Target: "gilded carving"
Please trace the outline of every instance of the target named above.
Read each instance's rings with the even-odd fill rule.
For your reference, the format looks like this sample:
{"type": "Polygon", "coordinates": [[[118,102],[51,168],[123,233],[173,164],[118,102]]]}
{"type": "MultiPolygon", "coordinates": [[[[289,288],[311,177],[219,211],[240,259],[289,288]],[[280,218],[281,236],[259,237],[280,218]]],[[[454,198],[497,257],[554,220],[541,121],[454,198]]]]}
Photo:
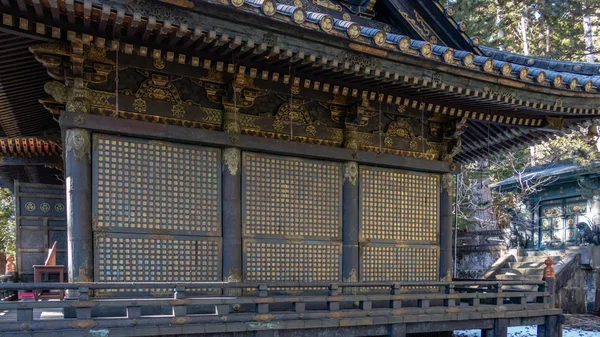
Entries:
{"type": "Polygon", "coordinates": [[[145,100],[141,98],[136,98],[133,102],[133,106],[136,112],[140,112],[142,113],[146,112],[147,106],[147,104],[145,100]]]}
{"type": "Polygon", "coordinates": [[[115,63],[107,57],[107,50],[103,48],[100,48],[92,44],[90,45],[85,46],[84,54],[85,58],[94,61],[111,64],[115,63]]]}
{"type": "Polygon", "coordinates": [[[165,68],[165,61],[161,58],[155,58],[153,64],[155,68],[161,70],[165,68]]]}
{"type": "Polygon", "coordinates": [[[171,4],[182,7],[187,8],[192,8],[194,7],[194,3],[192,1],[188,0],[159,0],[162,2],[171,4]]]}
{"type": "Polygon", "coordinates": [[[172,110],[173,116],[179,118],[183,118],[185,115],[185,108],[183,104],[175,104],[174,106],[173,104],[172,110]]]}
{"type": "Polygon", "coordinates": [[[308,125],[304,128],[304,132],[306,132],[306,135],[310,137],[313,137],[317,135],[317,128],[313,125],[308,125]]]}
{"type": "Polygon", "coordinates": [[[77,162],[80,162],[87,158],[88,160],[91,158],[90,149],[90,135],[88,131],[81,129],[68,129],[66,133],[66,152],[67,158],[72,155],[77,162]]]}
{"type": "MultiPolygon", "coordinates": [[[[233,176],[235,176],[239,170],[240,160],[240,150],[236,148],[226,148],[223,153],[223,167],[228,169],[229,173],[233,176]]],[[[234,281],[229,281],[232,282],[234,281]]]]}
{"type": "Polygon", "coordinates": [[[66,104],[66,111],[73,112],[86,113],[90,112],[91,98],[90,90],[86,88],[82,79],[77,77],[73,82],[73,86],[69,87],[61,83],[53,81],[54,82],[49,82],[44,85],[44,89],[48,94],[52,96],[55,101],[62,104],[66,104]]]}
{"type": "MultiPolygon", "coordinates": [[[[346,282],[353,283],[358,282],[358,278],[357,274],[356,269],[353,268],[350,272],[348,278],[344,281],[346,282]]],[[[354,164],[356,164],[355,162],[354,164]]]]}
{"type": "Polygon", "coordinates": [[[562,130],[564,125],[563,123],[563,119],[561,117],[555,118],[546,116],[547,124],[547,128],[557,130],[562,130]]]}
{"type": "Polygon", "coordinates": [[[205,108],[200,109],[207,114],[206,115],[206,116],[202,121],[207,123],[218,124],[220,125],[222,122],[222,114],[221,110],[217,109],[205,108]]]}
{"type": "Polygon", "coordinates": [[[453,178],[452,174],[448,173],[441,175],[441,185],[442,189],[446,191],[448,194],[449,195],[453,195],[453,178]]]}
{"type": "Polygon", "coordinates": [[[325,7],[330,9],[338,11],[342,11],[342,9],[341,5],[337,4],[335,4],[332,2],[328,0],[313,0],[313,3],[319,6],[325,7]]]}
{"type": "Polygon", "coordinates": [[[344,163],[344,180],[348,180],[351,184],[355,186],[357,182],[358,178],[358,164],[355,162],[348,162],[344,163]]]}
{"type": "Polygon", "coordinates": [[[500,98],[501,99],[514,99],[516,95],[516,93],[514,89],[507,88],[503,88],[496,85],[492,85],[484,87],[484,93],[485,93],[489,96],[496,96],[500,98]]]}
{"type": "MultiPolygon", "coordinates": [[[[234,268],[229,271],[229,275],[226,280],[228,282],[242,282],[242,277],[241,272],[237,269],[234,268]]],[[[236,148],[235,150],[237,150],[236,148]]]]}
{"type": "Polygon", "coordinates": [[[59,103],[63,104],[67,102],[69,93],[69,88],[65,85],[59,82],[53,81],[45,84],[44,87],[45,92],[53,97],[53,99],[59,103]]]}
{"type": "MultiPolygon", "coordinates": [[[[360,53],[350,52],[343,52],[338,55],[338,59],[343,62],[347,62],[353,65],[360,65],[361,67],[375,69],[380,68],[381,66],[380,62],[375,58],[360,53]]],[[[354,49],[361,52],[364,51],[359,44],[352,43],[351,46],[356,45],[354,49]]],[[[370,48],[382,52],[388,54],[384,51],[380,51],[374,48],[370,48]]]]}

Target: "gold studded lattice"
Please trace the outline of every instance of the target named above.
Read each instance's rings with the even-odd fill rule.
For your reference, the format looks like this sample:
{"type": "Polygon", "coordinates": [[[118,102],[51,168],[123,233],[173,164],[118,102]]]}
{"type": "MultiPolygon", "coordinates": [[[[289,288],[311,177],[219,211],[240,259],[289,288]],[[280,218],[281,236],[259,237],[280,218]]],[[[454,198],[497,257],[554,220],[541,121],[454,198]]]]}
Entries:
{"type": "Polygon", "coordinates": [[[396,241],[424,241],[437,242],[439,202],[439,175],[414,173],[406,171],[360,166],[360,237],[361,241],[373,240],[396,241]]]}
{"type": "Polygon", "coordinates": [[[341,243],[319,242],[321,243],[277,242],[258,240],[245,240],[244,244],[245,274],[245,281],[252,282],[268,281],[273,282],[295,281],[300,282],[338,282],[340,277],[341,259],[342,248],[341,243]]]}
{"type": "Polygon", "coordinates": [[[316,237],[329,240],[341,238],[341,165],[337,163],[249,153],[243,153],[243,202],[245,206],[243,212],[244,236],[257,236],[261,235],[276,236],[295,236],[316,237]]]}
{"type": "Polygon", "coordinates": [[[219,236],[221,232],[220,219],[220,168],[220,150],[187,145],[101,135],[95,135],[94,167],[96,180],[96,228],[142,232],[162,230],[177,231],[195,235],[219,236]]]}
{"type": "Polygon", "coordinates": [[[404,247],[363,245],[361,248],[361,281],[366,282],[392,281],[399,282],[438,281],[438,252],[439,250],[437,246],[427,247],[404,247]]]}
{"type": "MultiPolygon", "coordinates": [[[[102,282],[213,282],[220,281],[221,241],[217,238],[204,238],[184,239],[180,237],[177,239],[165,237],[157,238],[141,238],[131,234],[96,234],[95,243],[98,270],[97,281],[102,282]]],[[[151,289],[142,289],[148,291],[151,289]]]]}

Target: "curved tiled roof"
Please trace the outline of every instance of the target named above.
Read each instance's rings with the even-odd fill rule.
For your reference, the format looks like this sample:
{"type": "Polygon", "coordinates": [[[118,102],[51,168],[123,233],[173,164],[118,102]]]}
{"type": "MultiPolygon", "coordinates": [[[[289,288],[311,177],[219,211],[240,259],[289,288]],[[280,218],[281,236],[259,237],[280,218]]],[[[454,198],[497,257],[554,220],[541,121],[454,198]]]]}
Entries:
{"type": "Polygon", "coordinates": [[[472,44],[484,52],[485,56],[478,56],[469,51],[459,50],[425,41],[413,39],[407,36],[386,32],[382,29],[362,26],[358,23],[334,17],[329,14],[307,11],[298,6],[280,4],[273,0],[230,0],[232,5],[242,10],[254,10],[259,9],[263,15],[281,20],[282,17],[287,17],[290,23],[301,25],[310,29],[317,29],[326,33],[340,35],[347,39],[370,44],[378,47],[419,56],[456,66],[460,66],[513,79],[548,87],[567,90],[591,92],[600,92],[600,64],[591,64],[576,62],[557,61],[503,52],[495,49],[478,45],[480,39],[472,38],[472,44]],[[314,24],[309,27],[305,22],[314,24]]]}

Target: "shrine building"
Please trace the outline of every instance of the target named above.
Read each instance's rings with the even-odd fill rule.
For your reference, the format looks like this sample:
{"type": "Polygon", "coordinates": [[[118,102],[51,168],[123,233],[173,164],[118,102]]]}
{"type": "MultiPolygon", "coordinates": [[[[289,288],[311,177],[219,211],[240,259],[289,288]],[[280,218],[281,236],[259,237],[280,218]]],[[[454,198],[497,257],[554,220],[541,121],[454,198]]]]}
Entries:
{"type": "Polygon", "coordinates": [[[5,289],[46,289],[35,280],[35,265],[43,265],[49,248],[57,241],[56,264],[65,266],[65,283],[51,285],[68,293],[63,301],[0,301],[0,309],[17,312],[13,319],[0,316],[0,335],[33,336],[45,333],[66,336],[447,336],[457,329],[481,329],[485,336],[506,336],[508,326],[538,325],[539,336],[558,337],[562,310],[554,308],[552,260],[548,263],[544,281],[503,282],[453,279],[453,176],[467,163],[550,139],[569,129],[589,126],[591,142],[599,135],[594,119],[600,117],[600,64],[558,61],[509,53],[483,46],[479,38],[468,35],[468,23],[454,21],[454,9],[429,0],[83,0],[0,0],[0,182],[16,192],[18,284],[0,284],[5,289]],[[35,313],[52,308],[64,312],[60,320],[45,319],[35,313]]]}

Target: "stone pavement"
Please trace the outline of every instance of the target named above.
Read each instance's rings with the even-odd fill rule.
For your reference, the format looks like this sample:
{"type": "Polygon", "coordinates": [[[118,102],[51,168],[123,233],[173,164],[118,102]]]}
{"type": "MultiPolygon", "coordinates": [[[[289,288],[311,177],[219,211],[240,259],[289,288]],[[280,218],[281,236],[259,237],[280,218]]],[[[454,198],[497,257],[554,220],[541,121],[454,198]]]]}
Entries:
{"type": "Polygon", "coordinates": [[[565,319],[564,328],[575,329],[579,329],[587,331],[600,331],[600,316],[588,315],[565,315],[566,321],[565,319]]]}

